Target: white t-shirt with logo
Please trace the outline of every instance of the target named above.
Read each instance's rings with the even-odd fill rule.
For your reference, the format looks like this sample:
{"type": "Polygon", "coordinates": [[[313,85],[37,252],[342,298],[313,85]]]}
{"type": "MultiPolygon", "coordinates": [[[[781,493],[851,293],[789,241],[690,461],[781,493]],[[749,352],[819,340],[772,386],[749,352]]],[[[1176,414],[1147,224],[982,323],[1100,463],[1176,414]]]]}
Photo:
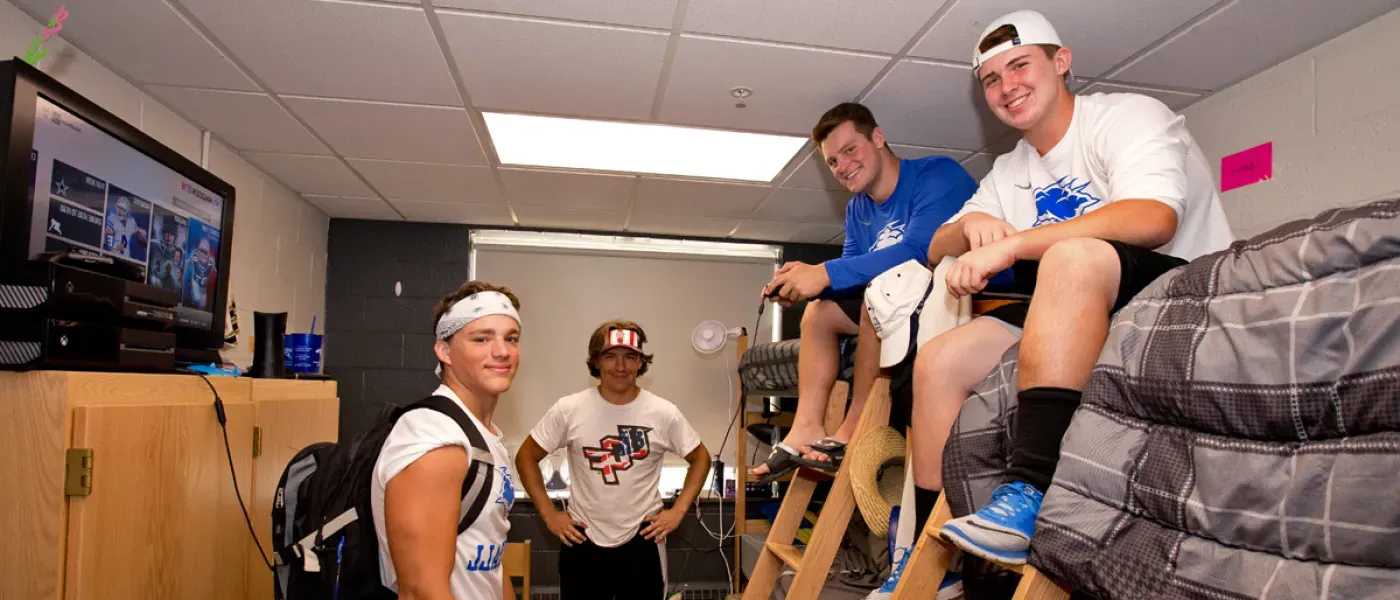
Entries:
{"type": "MultiPolygon", "coordinates": [[[[481,433],[491,451],[490,461],[496,465],[498,475],[481,514],[467,530],[458,535],[454,568],[450,577],[450,587],[455,600],[499,600],[503,594],[500,566],[509,527],[508,515],[515,500],[514,478],[510,468],[511,458],[499,430],[489,431],[463,406],[465,412],[481,433]]],[[[371,501],[374,523],[379,542],[381,582],[397,593],[397,577],[390,554],[383,514],[385,488],[390,480],[427,452],[449,445],[461,446],[467,451],[469,459],[482,459],[473,455],[467,436],[450,417],[429,409],[417,409],[402,416],[386,439],[373,471],[371,501]]],[[[432,393],[447,397],[461,405],[461,400],[445,384],[432,393]]]]}
{"type": "Polygon", "coordinates": [[[645,518],[659,511],[662,505],[659,487],[663,457],[666,451],[686,456],[701,444],[700,437],[674,404],[642,389],[635,400],[623,406],[608,403],[595,387],[559,399],[531,432],[531,436],[547,453],[565,447],[571,476],[568,512],[573,518],[587,525],[584,532],[594,544],[604,547],[618,547],[634,537],[645,518]]]}
{"type": "Polygon", "coordinates": [[[1043,157],[1023,138],[1012,151],[997,158],[991,172],[983,179],[977,192],[949,222],[953,222],[970,212],[981,212],[1003,219],[1019,231],[1076,217],[1123,199],[1159,200],[1177,212],[1178,224],[1174,238],[1156,251],[1188,260],[1226,248],[1234,239],[1221,205],[1210,165],[1185,126],[1185,119],[1154,98],[1133,93],[1098,93],[1076,96],[1072,121],[1063,139],[1043,157]]]}

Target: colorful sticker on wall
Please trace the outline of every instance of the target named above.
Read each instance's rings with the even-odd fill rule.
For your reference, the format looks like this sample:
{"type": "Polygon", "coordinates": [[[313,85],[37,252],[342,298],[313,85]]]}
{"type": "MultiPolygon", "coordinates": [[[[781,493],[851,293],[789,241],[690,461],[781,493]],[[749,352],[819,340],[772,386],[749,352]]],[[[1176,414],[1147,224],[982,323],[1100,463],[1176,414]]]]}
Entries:
{"type": "Polygon", "coordinates": [[[1272,176],[1272,141],[1225,157],[1221,160],[1221,191],[1223,192],[1269,180],[1272,176]]]}
{"type": "Polygon", "coordinates": [[[24,61],[33,66],[37,66],[39,61],[49,52],[45,49],[41,46],[61,30],[64,22],[70,15],[65,5],[61,5],[38,37],[32,42],[23,58],[24,61]]]}

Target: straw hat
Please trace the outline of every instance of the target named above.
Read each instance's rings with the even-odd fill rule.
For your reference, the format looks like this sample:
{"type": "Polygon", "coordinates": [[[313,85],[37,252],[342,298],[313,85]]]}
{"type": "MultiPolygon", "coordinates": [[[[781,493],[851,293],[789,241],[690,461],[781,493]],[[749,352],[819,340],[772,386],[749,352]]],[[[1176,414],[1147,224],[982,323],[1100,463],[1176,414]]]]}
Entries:
{"type": "Polygon", "coordinates": [[[906,453],[905,439],[894,428],[883,426],[868,432],[850,448],[844,460],[851,471],[851,485],[859,511],[873,534],[880,537],[887,537],[892,506],[901,501],[906,453]]]}

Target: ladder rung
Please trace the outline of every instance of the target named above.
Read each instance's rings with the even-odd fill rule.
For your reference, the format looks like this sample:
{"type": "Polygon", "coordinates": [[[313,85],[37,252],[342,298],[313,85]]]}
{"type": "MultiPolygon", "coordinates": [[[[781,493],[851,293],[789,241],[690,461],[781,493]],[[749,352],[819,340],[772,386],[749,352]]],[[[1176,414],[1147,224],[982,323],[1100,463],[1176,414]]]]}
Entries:
{"type": "Polygon", "coordinates": [[[768,550],[774,554],[781,560],[790,567],[794,569],[799,569],[802,562],[803,553],[801,549],[789,544],[780,544],[773,542],[767,542],[765,545],[768,550]]]}
{"type": "Polygon", "coordinates": [[[831,481],[837,476],[833,473],[808,467],[798,467],[794,472],[800,477],[816,482],[831,481]]]}
{"type": "MultiPolygon", "coordinates": [[[[748,468],[744,468],[744,477],[747,482],[757,482],[765,476],[754,475],[748,472],[748,468]]],[[[793,479],[795,471],[793,471],[780,476],[773,481],[777,482],[787,482],[793,479]]]]}

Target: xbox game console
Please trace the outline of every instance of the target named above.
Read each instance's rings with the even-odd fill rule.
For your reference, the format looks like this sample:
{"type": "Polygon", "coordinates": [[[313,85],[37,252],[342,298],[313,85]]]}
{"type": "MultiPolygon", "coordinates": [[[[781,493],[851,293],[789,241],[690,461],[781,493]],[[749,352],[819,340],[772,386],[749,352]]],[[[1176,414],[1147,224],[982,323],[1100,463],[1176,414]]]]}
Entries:
{"type": "Polygon", "coordinates": [[[172,371],[175,367],[176,335],[174,331],[179,294],[147,285],[113,267],[113,263],[92,257],[74,257],[70,255],[29,262],[21,274],[10,274],[0,285],[0,369],[18,370],[41,369],[74,369],[120,371],[172,371]]]}

